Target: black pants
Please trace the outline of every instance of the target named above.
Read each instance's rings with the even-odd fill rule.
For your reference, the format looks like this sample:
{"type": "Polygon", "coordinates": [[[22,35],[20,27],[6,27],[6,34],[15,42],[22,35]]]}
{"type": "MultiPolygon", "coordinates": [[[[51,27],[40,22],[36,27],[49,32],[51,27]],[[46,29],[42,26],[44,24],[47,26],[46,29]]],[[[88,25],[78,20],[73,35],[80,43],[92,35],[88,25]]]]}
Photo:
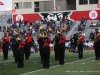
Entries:
{"type": "Polygon", "coordinates": [[[4,59],[8,59],[8,54],[9,44],[8,43],[4,43],[3,46],[3,53],[4,59]]]}
{"type": "Polygon", "coordinates": [[[78,51],[79,55],[78,56],[79,58],[83,58],[83,43],[81,43],[83,42],[79,43],[78,47],[78,51]]]}
{"type": "Polygon", "coordinates": [[[24,48],[25,52],[24,50],[25,54],[25,59],[29,59],[30,53],[30,43],[26,43],[28,44],[25,44],[24,48]]]}
{"type": "Polygon", "coordinates": [[[14,58],[14,47],[15,47],[13,42],[12,45],[13,56],[14,58]]]}
{"type": "Polygon", "coordinates": [[[64,63],[64,59],[65,47],[65,43],[59,43],[57,47],[58,49],[58,54],[59,60],[59,64],[63,65],[64,63]]]}
{"type": "Polygon", "coordinates": [[[20,67],[24,67],[24,61],[23,63],[24,57],[24,47],[20,48],[18,50],[18,65],[19,69],[20,67]]]}
{"type": "Polygon", "coordinates": [[[39,47],[40,55],[41,59],[41,63],[43,63],[42,53],[43,47],[39,47]]]}
{"type": "Polygon", "coordinates": [[[57,44],[55,44],[54,47],[55,56],[55,60],[58,60],[59,59],[58,54],[57,44]]]}
{"type": "Polygon", "coordinates": [[[94,42],[94,47],[95,55],[95,57],[97,52],[95,51],[97,51],[96,42],[94,42]]]}
{"type": "Polygon", "coordinates": [[[14,45],[14,51],[15,63],[19,62],[18,61],[18,47],[15,47],[14,45]]]}
{"type": "Polygon", "coordinates": [[[43,64],[43,68],[49,68],[49,64],[50,54],[50,47],[48,46],[44,46],[43,50],[40,52],[42,52],[43,64]]]}
{"type": "Polygon", "coordinates": [[[96,59],[100,59],[100,41],[97,41],[96,44],[96,59]]]}

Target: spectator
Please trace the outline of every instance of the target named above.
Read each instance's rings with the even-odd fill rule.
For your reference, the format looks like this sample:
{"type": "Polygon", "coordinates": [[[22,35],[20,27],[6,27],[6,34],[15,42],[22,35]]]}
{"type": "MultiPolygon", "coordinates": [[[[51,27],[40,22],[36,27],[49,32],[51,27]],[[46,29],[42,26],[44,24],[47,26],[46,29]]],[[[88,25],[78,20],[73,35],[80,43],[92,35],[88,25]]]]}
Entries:
{"type": "Polygon", "coordinates": [[[90,39],[94,40],[92,39],[94,39],[94,35],[92,31],[91,32],[89,38],[90,39]]]}
{"type": "Polygon", "coordinates": [[[71,26],[73,23],[71,19],[70,24],[71,26]]]}
{"type": "Polygon", "coordinates": [[[10,28],[10,26],[9,28],[7,24],[7,32],[9,32],[10,28]]]}
{"type": "Polygon", "coordinates": [[[94,28],[96,25],[95,21],[93,24],[94,28]]]}
{"type": "Polygon", "coordinates": [[[35,30],[33,28],[32,33],[33,36],[35,34],[35,30]]]}
{"type": "Polygon", "coordinates": [[[49,33],[52,33],[52,28],[50,26],[49,30],[49,33]]]}
{"type": "Polygon", "coordinates": [[[66,16],[64,19],[64,22],[66,25],[67,21],[66,16]]]}
{"type": "Polygon", "coordinates": [[[78,31],[81,31],[81,27],[79,23],[78,27],[78,31]]]}
{"type": "Polygon", "coordinates": [[[61,26],[62,24],[62,18],[61,17],[59,18],[60,24],[61,26]]]}
{"type": "Polygon", "coordinates": [[[68,32],[70,29],[70,25],[68,23],[67,30],[68,32]]]}
{"type": "Polygon", "coordinates": [[[3,32],[7,31],[6,30],[6,27],[4,25],[3,27],[3,32]]]}
{"type": "Polygon", "coordinates": [[[21,23],[24,23],[23,19],[21,23]]]}
{"type": "Polygon", "coordinates": [[[99,22],[97,22],[96,26],[99,27],[99,22]]]}
{"type": "Polygon", "coordinates": [[[64,30],[65,32],[66,28],[63,24],[62,29],[63,32],[64,30]]]}
{"type": "Polygon", "coordinates": [[[82,34],[85,38],[85,35],[84,30],[82,34]]]}
{"type": "Polygon", "coordinates": [[[10,23],[10,18],[8,18],[7,23],[11,24],[10,23]]]}
{"type": "Polygon", "coordinates": [[[93,22],[91,21],[90,27],[94,26],[93,25],[93,22]]]}
{"type": "Polygon", "coordinates": [[[52,28],[52,31],[55,31],[55,26],[53,24],[52,28]]]}
{"type": "Polygon", "coordinates": [[[24,25],[28,24],[27,23],[27,20],[26,19],[24,25]]]}
{"type": "Polygon", "coordinates": [[[84,24],[85,20],[85,16],[83,17],[82,18],[82,24],[84,24]]]}
{"type": "Polygon", "coordinates": [[[1,30],[1,25],[0,27],[0,32],[1,30]]]}
{"type": "Polygon", "coordinates": [[[32,22],[30,22],[30,27],[32,24],[32,22]]]}

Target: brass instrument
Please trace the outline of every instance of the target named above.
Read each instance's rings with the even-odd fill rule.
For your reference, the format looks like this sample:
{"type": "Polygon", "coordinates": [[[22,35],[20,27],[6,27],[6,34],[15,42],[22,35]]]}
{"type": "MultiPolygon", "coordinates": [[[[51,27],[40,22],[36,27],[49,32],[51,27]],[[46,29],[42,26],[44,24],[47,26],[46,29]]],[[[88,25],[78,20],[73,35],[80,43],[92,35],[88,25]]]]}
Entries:
{"type": "Polygon", "coordinates": [[[17,34],[19,32],[16,30],[14,30],[14,33],[17,34]]]}
{"type": "Polygon", "coordinates": [[[1,45],[3,48],[3,42],[4,38],[2,34],[1,45]]]}
{"type": "Polygon", "coordinates": [[[77,45],[79,45],[79,40],[77,40],[77,45]]]}
{"type": "Polygon", "coordinates": [[[46,37],[47,35],[47,33],[45,31],[44,33],[40,33],[40,36],[46,37]]]}
{"type": "Polygon", "coordinates": [[[23,39],[22,38],[21,36],[17,36],[19,37],[17,38],[19,41],[23,39]]]}
{"type": "Polygon", "coordinates": [[[59,29],[58,28],[57,33],[61,33],[61,30],[59,29]]]}
{"type": "Polygon", "coordinates": [[[56,41],[54,39],[53,45],[55,46],[56,41]]]}
{"type": "Polygon", "coordinates": [[[95,32],[94,43],[97,41],[96,34],[96,30],[95,32]]]}

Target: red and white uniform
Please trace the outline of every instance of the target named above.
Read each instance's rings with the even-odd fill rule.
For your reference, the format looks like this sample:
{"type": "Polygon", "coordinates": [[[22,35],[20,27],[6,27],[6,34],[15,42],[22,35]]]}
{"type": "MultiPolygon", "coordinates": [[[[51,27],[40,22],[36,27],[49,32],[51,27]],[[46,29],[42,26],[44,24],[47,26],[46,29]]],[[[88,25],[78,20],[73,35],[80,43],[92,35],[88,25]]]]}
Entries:
{"type": "Polygon", "coordinates": [[[20,43],[20,47],[18,48],[20,48],[24,47],[25,43],[23,40],[22,42],[18,42],[20,43]]]}
{"type": "Polygon", "coordinates": [[[62,43],[66,42],[66,38],[63,34],[63,37],[61,37],[60,43],[62,43]]]}
{"type": "Polygon", "coordinates": [[[51,41],[50,37],[47,41],[47,39],[45,39],[45,45],[43,46],[49,46],[51,41]]]}
{"type": "MultiPolygon", "coordinates": [[[[27,37],[29,36],[25,37],[25,40],[29,41],[28,42],[29,44],[32,40],[31,37],[27,37]]],[[[26,42],[25,44],[27,44],[26,42]]]]}
{"type": "MultiPolygon", "coordinates": [[[[95,35],[97,36],[95,37],[100,37],[100,33],[99,33],[95,35]]],[[[98,42],[100,39],[97,39],[98,42]]]]}
{"type": "Polygon", "coordinates": [[[2,42],[5,43],[9,42],[9,37],[5,37],[3,38],[7,41],[2,42]]]}
{"type": "Polygon", "coordinates": [[[82,36],[78,38],[82,40],[83,41],[79,41],[82,42],[84,43],[85,42],[84,37],[85,36],[82,36]]]}

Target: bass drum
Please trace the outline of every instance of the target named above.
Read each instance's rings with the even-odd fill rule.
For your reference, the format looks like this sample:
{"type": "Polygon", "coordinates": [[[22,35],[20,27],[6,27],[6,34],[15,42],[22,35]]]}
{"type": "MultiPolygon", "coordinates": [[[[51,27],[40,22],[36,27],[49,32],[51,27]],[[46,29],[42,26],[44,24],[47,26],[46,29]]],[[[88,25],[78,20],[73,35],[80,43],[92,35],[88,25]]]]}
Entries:
{"type": "Polygon", "coordinates": [[[32,45],[30,48],[30,52],[33,53],[38,53],[38,49],[37,49],[36,45],[32,45]]]}

